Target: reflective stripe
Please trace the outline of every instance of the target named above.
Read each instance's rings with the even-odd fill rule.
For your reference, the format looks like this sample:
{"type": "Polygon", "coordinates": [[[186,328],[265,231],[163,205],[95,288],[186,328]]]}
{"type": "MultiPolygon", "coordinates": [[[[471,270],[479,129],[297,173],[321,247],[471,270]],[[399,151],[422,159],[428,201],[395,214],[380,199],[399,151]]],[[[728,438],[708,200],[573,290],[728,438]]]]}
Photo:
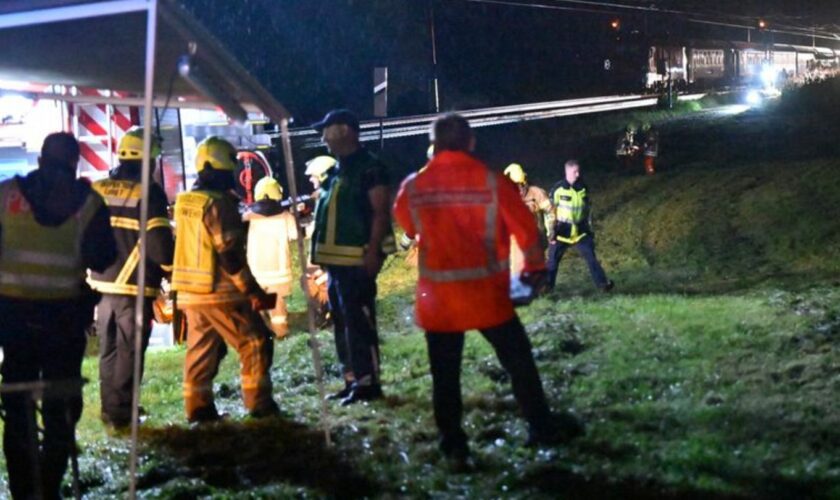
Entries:
{"type": "Polygon", "coordinates": [[[0,272],[0,284],[5,285],[11,285],[50,289],[73,290],[77,289],[81,283],[80,279],[72,277],[52,276],[48,276],[33,274],[27,274],[0,272]]]}
{"type": "MultiPolygon", "coordinates": [[[[138,290],[137,285],[127,284],[118,284],[102,281],[100,281],[89,278],[88,283],[92,288],[103,294],[132,295],[136,295],[138,290]]],[[[158,294],[158,289],[150,287],[146,287],[144,290],[144,296],[149,297],[156,297],[158,294]]]]}
{"type": "Polygon", "coordinates": [[[415,185],[416,177],[407,184],[410,214],[417,233],[420,237],[421,247],[418,258],[419,277],[430,281],[439,282],[449,282],[484,279],[508,270],[510,266],[509,259],[498,260],[496,250],[498,207],[498,199],[497,180],[494,174],[488,170],[486,180],[489,193],[476,192],[475,190],[464,190],[462,194],[455,191],[418,194],[415,185]],[[437,269],[430,269],[426,263],[425,254],[422,250],[422,224],[418,205],[426,206],[463,205],[485,205],[484,249],[487,265],[479,267],[441,270],[437,269]]]}
{"type": "Polygon", "coordinates": [[[133,273],[139,262],[140,254],[139,241],[134,247],[125,262],[122,268],[114,281],[117,284],[126,284],[133,273]]]}
{"type": "Polygon", "coordinates": [[[140,198],[125,198],[113,196],[103,196],[105,201],[108,206],[114,206],[131,207],[129,208],[137,207],[140,202],[140,198]]]}
{"type": "MultiPolygon", "coordinates": [[[[110,216],[111,227],[139,231],[139,220],[128,217],[110,216]]],[[[157,228],[171,228],[169,219],[162,217],[148,219],[147,226],[147,230],[151,230],[157,228]]]]}
{"type": "Polygon", "coordinates": [[[3,259],[12,262],[10,263],[30,264],[68,268],[74,269],[80,267],[80,264],[75,257],[66,255],[26,250],[21,250],[9,249],[3,253],[3,259]]]}

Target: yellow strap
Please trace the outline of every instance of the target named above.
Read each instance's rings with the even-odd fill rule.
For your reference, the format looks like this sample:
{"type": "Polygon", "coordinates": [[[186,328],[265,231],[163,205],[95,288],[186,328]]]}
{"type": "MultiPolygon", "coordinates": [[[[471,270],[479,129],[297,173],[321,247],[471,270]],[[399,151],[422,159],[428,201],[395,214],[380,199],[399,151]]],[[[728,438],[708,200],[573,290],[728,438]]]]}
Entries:
{"type": "Polygon", "coordinates": [[[127,258],[126,261],[114,282],[116,284],[126,284],[129,278],[134,271],[139,261],[140,254],[139,241],[127,258]]]}
{"type": "MultiPolygon", "coordinates": [[[[127,217],[111,216],[110,220],[112,227],[117,228],[139,231],[139,221],[133,218],[127,217]]],[[[170,221],[165,217],[156,217],[148,220],[147,225],[147,230],[151,230],[157,228],[170,228],[170,221]]]]}

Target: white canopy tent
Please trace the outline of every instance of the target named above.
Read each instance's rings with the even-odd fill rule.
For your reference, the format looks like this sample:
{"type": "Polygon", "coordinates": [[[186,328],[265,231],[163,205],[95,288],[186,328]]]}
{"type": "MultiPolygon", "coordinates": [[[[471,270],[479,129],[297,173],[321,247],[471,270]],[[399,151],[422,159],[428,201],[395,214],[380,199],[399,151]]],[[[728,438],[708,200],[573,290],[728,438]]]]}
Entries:
{"type": "MultiPolygon", "coordinates": [[[[142,105],[144,128],[143,194],[140,227],[141,255],[138,272],[138,290],[144,290],[146,258],[146,227],[148,215],[149,149],[151,142],[153,108],[167,103],[171,106],[198,108],[220,108],[233,120],[245,120],[248,111],[259,111],[280,126],[282,149],[291,197],[296,198],[297,192],[288,126],[291,117],[287,110],[254,78],[182,7],[173,0],[10,0],[0,5],[0,79],[52,85],[77,86],[118,91],[108,97],[74,96],[51,92],[40,97],[77,102],[142,105]]],[[[129,496],[135,498],[135,487],[141,339],[137,336],[134,397],[131,439],[130,487],[129,496]]],[[[322,403],[324,399],[321,359],[315,336],[314,311],[311,303],[308,316],[314,364],[322,403]]],[[[142,293],[137,295],[136,324],[138,331],[143,323],[142,293]]],[[[301,270],[305,272],[307,262],[302,238],[297,238],[301,270]]],[[[329,444],[326,404],[321,404],[321,417],[326,439],[329,444]]],[[[296,205],[292,204],[293,213],[297,219],[296,205]]]]}

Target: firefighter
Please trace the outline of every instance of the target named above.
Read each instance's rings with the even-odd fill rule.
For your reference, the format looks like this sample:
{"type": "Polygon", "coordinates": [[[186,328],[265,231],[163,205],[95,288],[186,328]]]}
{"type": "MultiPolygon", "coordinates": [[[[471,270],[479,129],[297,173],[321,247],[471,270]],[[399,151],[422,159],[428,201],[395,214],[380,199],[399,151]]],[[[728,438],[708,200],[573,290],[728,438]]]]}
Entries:
{"type": "Polygon", "coordinates": [[[254,191],[255,203],[251,205],[249,211],[244,214],[243,218],[248,224],[247,260],[256,280],[266,292],[277,294],[276,306],[268,314],[271,328],[276,338],[284,338],[289,332],[287,307],[285,297],[291,295],[292,268],[291,263],[290,241],[297,239],[297,228],[293,215],[282,206],[283,190],[280,184],[272,177],[264,177],[257,182],[254,191]]]}
{"type": "MultiPolygon", "coordinates": [[[[328,296],[328,277],[326,272],[319,266],[311,263],[311,256],[307,265],[305,289],[310,297],[317,305],[316,317],[320,328],[329,325],[331,318],[328,296]]],[[[309,178],[313,188],[312,199],[317,200],[322,191],[322,186],[331,174],[335,172],[334,168],[336,164],[335,158],[327,155],[321,155],[307,161],[305,173],[309,178]]],[[[315,223],[306,224],[305,230],[307,238],[311,238],[315,223]]]]}
{"type": "MultiPolygon", "coordinates": [[[[118,250],[118,260],[103,272],[93,272],[88,281],[92,288],[104,295],[97,309],[96,331],[99,338],[99,366],[101,418],[106,425],[118,428],[130,426],[135,350],[135,312],[139,255],[139,236],[141,188],[141,166],[143,158],[143,128],[138,128],[125,133],[118,146],[119,166],[110,173],[109,178],[95,182],[92,188],[102,196],[109,208],[118,250]]],[[[147,258],[143,308],[142,349],[144,354],[151,333],[152,305],[159,292],[161,281],[165,272],[170,272],[174,245],[167,209],[168,204],[165,192],[157,183],[151,182],[149,188],[149,203],[146,244],[147,258]]],[[[154,140],[150,149],[151,161],[155,163],[161,152],[159,142],[154,140]]]]}
{"type": "Polygon", "coordinates": [[[468,466],[469,446],[461,424],[462,404],[460,388],[460,368],[466,330],[477,329],[492,345],[502,365],[510,376],[515,397],[529,425],[529,444],[550,443],[580,431],[569,426],[561,430],[549,410],[527,336],[510,299],[508,262],[511,233],[524,250],[525,260],[522,280],[537,288],[545,275],[545,261],[534,218],[522,201],[515,186],[471,156],[475,140],[467,120],[456,114],[448,114],[435,121],[432,131],[436,154],[425,170],[409,176],[403,183],[394,203],[394,217],[409,235],[419,237],[419,278],[416,290],[415,316],[417,324],[425,330],[432,378],[434,416],[441,438],[440,449],[456,468],[468,466]]]}
{"type": "Polygon", "coordinates": [[[85,329],[93,322],[93,311],[99,295],[92,292],[85,282],[85,268],[101,273],[115,262],[117,249],[109,220],[108,209],[101,197],[85,181],[75,178],[80,154],[79,144],[71,134],[62,132],[48,135],[42,146],[38,169],[23,177],[18,176],[0,183],[0,339],[4,354],[2,369],[3,385],[47,382],[40,410],[44,438],[40,442],[33,395],[27,392],[3,392],[2,397],[5,418],[3,442],[11,494],[14,499],[60,498],[60,487],[70,454],[74,449],[75,426],[82,413],[81,369],[86,343],[85,329]]]}
{"type": "Polygon", "coordinates": [[[390,198],[390,181],[387,167],[359,143],[359,120],[350,110],[333,110],[312,127],[320,133],[330,152],[338,157],[335,173],[329,177],[324,185],[315,210],[315,224],[312,240],[312,262],[326,267],[329,278],[329,299],[334,321],[338,357],[343,366],[345,388],[330,396],[335,399],[341,398],[342,406],[382,398],[382,393],[379,376],[379,340],[376,325],[376,278],[387,254],[396,252],[396,244],[392,233],[389,208],[390,198]]]}
{"type": "MultiPolygon", "coordinates": [[[[548,247],[548,233],[553,224],[554,216],[551,203],[547,193],[541,188],[528,183],[526,174],[521,164],[513,163],[505,168],[504,175],[517,185],[521,198],[535,219],[539,233],[540,244],[544,252],[548,247]]],[[[511,253],[511,270],[512,276],[518,276],[522,272],[524,261],[524,256],[518,246],[512,240],[511,253]]]]}
{"type": "Polygon", "coordinates": [[[639,147],[636,143],[636,127],[632,124],[628,124],[623,134],[619,139],[616,146],[616,155],[620,162],[624,172],[631,172],[637,155],[639,151],[639,147]]]}
{"type": "Polygon", "coordinates": [[[334,168],[337,162],[333,157],[326,155],[321,155],[306,162],[306,167],[305,174],[309,179],[313,187],[313,197],[317,197],[321,192],[321,189],[330,174],[334,172],[334,168]]]}
{"type": "Polygon", "coordinates": [[[659,135],[657,130],[652,127],[650,123],[645,123],[642,127],[642,132],[644,133],[643,146],[642,145],[644,160],[644,170],[647,175],[655,175],[655,162],[658,155],[659,145],[659,135]]]}
{"type": "Polygon", "coordinates": [[[595,254],[595,244],[591,221],[591,203],[586,186],[580,179],[580,167],[578,161],[571,159],[564,164],[565,178],[553,187],[551,197],[555,211],[555,223],[552,234],[548,260],[548,290],[553,289],[560,261],[568,248],[574,246],[586,261],[595,285],[606,293],[614,287],[614,283],[608,279],[595,254]]]}
{"type": "Polygon", "coordinates": [[[280,411],[272,398],[270,373],[273,351],[272,333],[257,312],[274,306],[253,276],[246,259],[246,229],[237,210],[234,174],[237,150],[230,143],[217,137],[209,137],[199,144],[196,155],[197,181],[191,191],[179,194],[175,206],[176,241],[171,288],[177,292],[177,306],[187,317],[187,349],[184,373],[184,393],[186,417],[190,423],[210,422],[221,418],[214,404],[212,383],[225,352],[225,342],[239,354],[241,386],[244,405],[252,417],[273,416],[280,411]]]}

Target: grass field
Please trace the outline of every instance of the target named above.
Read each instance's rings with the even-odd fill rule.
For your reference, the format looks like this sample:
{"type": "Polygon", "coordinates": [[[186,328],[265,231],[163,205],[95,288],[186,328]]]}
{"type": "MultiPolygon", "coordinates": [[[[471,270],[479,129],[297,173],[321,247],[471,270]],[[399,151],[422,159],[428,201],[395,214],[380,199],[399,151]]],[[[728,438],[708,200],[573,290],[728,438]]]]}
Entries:
{"type": "MultiPolygon", "coordinates": [[[[336,445],[326,449],[318,429],[319,406],[299,296],[291,304],[296,333],[276,346],[273,374],[276,398],[287,416],[265,422],[245,419],[239,398],[236,355],[228,356],[214,387],[220,409],[233,415],[229,422],[193,430],[184,423],[181,395],[182,348],[148,353],[142,403],[150,414],[141,431],[140,495],[145,498],[407,497],[632,498],[840,498],[840,216],[840,156],[837,148],[838,126],[826,109],[806,113],[790,103],[792,98],[811,103],[825,98],[799,95],[763,110],[703,115],[703,119],[653,114],[663,132],[662,172],[652,178],[616,173],[594,145],[584,157],[594,198],[598,250],[605,268],[617,284],[614,294],[600,294],[591,283],[583,261],[572,252],[563,263],[556,291],[521,310],[552,407],[574,411],[587,425],[587,434],[565,446],[533,450],[522,447],[527,433],[511,395],[509,381],[480,335],[468,334],[464,365],[465,425],[479,466],[473,474],[449,474],[438,454],[430,401],[430,380],[423,338],[412,322],[412,296],[415,271],[396,257],[381,276],[379,306],[385,401],[348,408],[331,407],[330,424],[336,445]]],[[[86,360],[85,414],[79,427],[83,486],[89,498],[122,497],[127,484],[127,438],[107,434],[99,422],[96,358],[86,360]]],[[[332,387],[337,386],[337,369],[329,331],[318,333],[332,387]]],[[[592,132],[593,144],[612,142],[614,127],[592,132]]],[[[548,179],[552,173],[538,170],[533,178],[548,179]]]]}

